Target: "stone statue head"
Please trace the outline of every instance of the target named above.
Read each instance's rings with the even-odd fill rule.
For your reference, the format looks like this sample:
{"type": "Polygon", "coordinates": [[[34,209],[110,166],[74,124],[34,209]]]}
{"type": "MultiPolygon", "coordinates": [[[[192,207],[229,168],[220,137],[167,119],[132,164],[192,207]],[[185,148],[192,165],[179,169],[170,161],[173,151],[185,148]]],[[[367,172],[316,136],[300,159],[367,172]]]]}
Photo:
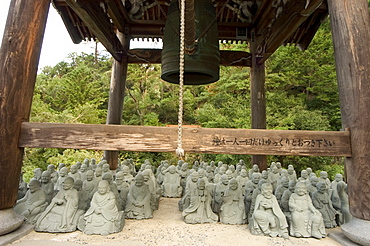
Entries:
{"type": "Polygon", "coordinates": [[[47,184],[45,183],[49,183],[51,180],[51,173],[48,171],[44,171],[41,176],[41,182],[47,184]]]}
{"type": "Polygon", "coordinates": [[[254,164],[252,168],[253,171],[255,172],[259,172],[259,168],[257,164],[254,164]]]}
{"type": "Polygon", "coordinates": [[[197,185],[198,189],[203,190],[205,189],[205,183],[204,179],[200,179],[197,181],[197,185]]]}
{"type": "Polygon", "coordinates": [[[245,169],[241,169],[240,174],[240,176],[245,177],[243,178],[247,177],[248,174],[246,170],[245,169]]]}
{"type": "Polygon", "coordinates": [[[86,164],[82,164],[80,168],[81,173],[82,172],[85,172],[87,169],[87,165],[86,164]]]}
{"type": "Polygon", "coordinates": [[[98,193],[101,195],[103,195],[109,192],[110,191],[110,187],[108,182],[105,180],[101,180],[98,185],[98,193]]]}
{"type": "Polygon", "coordinates": [[[67,165],[64,164],[66,163],[59,163],[58,168],[58,170],[60,170],[67,165]]]}
{"type": "Polygon", "coordinates": [[[252,181],[254,184],[258,184],[258,183],[261,178],[261,174],[259,173],[253,173],[252,176],[252,181]]]}
{"type": "Polygon", "coordinates": [[[39,188],[40,190],[40,185],[39,181],[35,179],[31,179],[31,180],[28,185],[28,187],[31,193],[32,193],[38,190],[39,188]]]}
{"type": "Polygon", "coordinates": [[[295,180],[291,180],[290,182],[289,180],[289,190],[292,192],[294,192],[295,188],[297,182],[295,180]]]}
{"type": "Polygon", "coordinates": [[[70,172],[73,174],[75,174],[78,170],[78,168],[76,164],[74,166],[73,164],[70,168],[70,172]]]}
{"type": "Polygon", "coordinates": [[[264,179],[260,179],[258,183],[258,187],[261,191],[262,188],[262,185],[268,182],[268,181],[264,179]]]}
{"type": "Polygon", "coordinates": [[[289,165],[288,168],[288,174],[293,174],[294,173],[294,169],[293,165],[289,165]]]}
{"type": "Polygon", "coordinates": [[[81,169],[80,168],[82,164],[82,162],[78,161],[78,163],[77,161],[75,165],[77,166],[77,169],[81,169]]]}
{"type": "Polygon", "coordinates": [[[198,174],[200,178],[203,178],[205,175],[205,170],[203,168],[199,168],[198,170],[198,174]]]}
{"type": "Polygon", "coordinates": [[[94,172],[92,170],[88,170],[86,173],[86,180],[88,181],[92,181],[94,177],[94,172]]]}
{"type": "Polygon", "coordinates": [[[188,163],[184,162],[186,163],[182,163],[184,164],[181,166],[181,171],[187,171],[188,169],[188,163]]]}
{"type": "Polygon", "coordinates": [[[42,170],[41,168],[37,168],[35,169],[34,170],[34,178],[39,179],[41,178],[42,170]]]}
{"type": "Polygon", "coordinates": [[[78,179],[79,180],[75,180],[74,183],[74,187],[73,185],[74,189],[76,189],[78,191],[80,191],[82,189],[83,181],[78,179]]]}
{"type": "Polygon", "coordinates": [[[319,179],[315,176],[311,176],[310,179],[309,179],[312,186],[316,187],[316,186],[319,181],[319,179]]]}
{"type": "Polygon", "coordinates": [[[109,172],[110,168],[108,163],[104,163],[106,164],[103,164],[102,169],[103,172],[106,173],[104,172],[109,172]]]}
{"type": "Polygon", "coordinates": [[[312,168],[308,167],[306,170],[308,173],[309,176],[312,172],[312,168]]]}
{"type": "Polygon", "coordinates": [[[326,171],[321,171],[320,174],[320,178],[324,179],[328,178],[328,175],[326,171]]]}
{"type": "Polygon", "coordinates": [[[228,170],[232,171],[230,172],[235,172],[235,170],[236,170],[234,165],[229,165],[228,170]]]}
{"type": "Polygon", "coordinates": [[[143,177],[145,183],[146,182],[150,179],[150,170],[148,169],[146,169],[141,172],[141,173],[143,177]]]}
{"type": "Polygon", "coordinates": [[[102,175],[102,169],[99,167],[98,166],[95,170],[95,176],[97,177],[101,177],[102,175]]]}
{"type": "Polygon", "coordinates": [[[83,162],[83,165],[84,163],[87,167],[88,166],[90,162],[88,158],[85,158],[83,162]]]}
{"type": "Polygon", "coordinates": [[[226,173],[226,168],[222,167],[220,167],[218,171],[219,174],[222,175],[226,173]]]}
{"type": "Polygon", "coordinates": [[[74,179],[71,177],[66,177],[63,182],[62,185],[63,189],[66,190],[72,189],[74,185],[74,179]]]}
{"type": "Polygon", "coordinates": [[[59,173],[61,177],[66,177],[68,174],[68,168],[67,167],[63,167],[61,168],[59,173]]]}
{"type": "Polygon", "coordinates": [[[228,175],[225,174],[221,176],[221,183],[225,185],[228,185],[229,181],[230,180],[228,175]]]}
{"type": "Polygon", "coordinates": [[[324,182],[318,182],[316,186],[318,191],[318,192],[323,193],[327,192],[328,191],[328,187],[326,183],[324,182]]]}
{"type": "Polygon", "coordinates": [[[273,168],[272,166],[272,173],[277,174],[278,173],[278,169],[275,165],[273,168]]]}
{"type": "Polygon", "coordinates": [[[261,174],[261,178],[264,179],[268,179],[268,172],[265,170],[263,170],[261,174]]]}
{"type": "Polygon", "coordinates": [[[49,171],[51,173],[55,172],[55,165],[51,164],[50,163],[47,167],[47,171],[49,171]]]}
{"type": "Polygon", "coordinates": [[[105,180],[110,183],[113,181],[113,175],[112,174],[107,172],[108,173],[104,173],[102,176],[102,180],[105,180]]]}
{"type": "Polygon", "coordinates": [[[229,180],[233,177],[233,172],[231,170],[227,170],[225,174],[227,175],[229,180]]]}
{"type": "Polygon", "coordinates": [[[237,190],[238,188],[238,181],[234,178],[232,178],[229,182],[229,188],[232,190],[237,190]]]}
{"type": "Polygon", "coordinates": [[[199,178],[198,172],[195,171],[191,173],[191,178],[192,182],[197,182],[199,178]]]}
{"type": "Polygon", "coordinates": [[[283,187],[288,188],[289,186],[289,179],[287,177],[283,176],[281,179],[281,183],[283,187]]]}
{"type": "Polygon", "coordinates": [[[295,188],[294,192],[300,196],[306,195],[307,193],[307,188],[305,182],[298,182],[295,187],[295,188]]]}
{"type": "Polygon", "coordinates": [[[282,166],[280,162],[276,162],[276,166],[278,169],[282,168],[282,166]]]}
{"type": "Polygon", "coordinates": [[[174,174],[176,173],[176,167],[173,165],[172,165],[168,168],[169,172],[169,173],[174,174]]]}
{"type": "Polygon", "coordinates": [[[336,174],[335,177],[335,181],[338,182],[343,181],[343,175],[341,174],[336,174]]]}
{"type": "Polygon", "coordinates": [[[273,186],[269,183],[268,182],[263,184],[262,183],[261,190],[261,194],[267,199],[271,199],[273,195],[273,186]]]}
{"type": "Polygon", "coordinates": [[[308,173],[307,170],[302,170],[301,173],[301,177],[305,179],[309,178],[308,177],[308,173]]]}
{"type": "Polygon", "coordinates": [[[135,186],[136,186],[140,187],[144,185],[144,179],[143,175],[139,173],[139,174],[136,175],[134,181],[135,179],[135,186]]]}

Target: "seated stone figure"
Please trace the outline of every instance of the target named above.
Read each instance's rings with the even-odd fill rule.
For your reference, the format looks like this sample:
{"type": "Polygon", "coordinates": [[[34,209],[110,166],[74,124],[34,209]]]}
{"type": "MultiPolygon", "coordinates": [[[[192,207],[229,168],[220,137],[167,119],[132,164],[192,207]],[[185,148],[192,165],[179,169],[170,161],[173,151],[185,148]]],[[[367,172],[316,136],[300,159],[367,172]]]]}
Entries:
{"type": "Polygon", "coordinates": [[[33,223],[33,220],[35,216],[44,211],[48,203],[47,203],[45,191],[41,189],[40,184],[36,179],[32,179],[28,185],[29,189],[24,197],[18,200],[14,208],[15,212],[24,216],[25,216],[27,224],[28,223],[33,223]]]}
{"type": "Polygon", "coordinates": [[[212,198],[210,192],[206,187],[206,182],[202,179],[197,180],[197,188],[192,190],[190,196],[190,203],[189,207],[185,209],[182,213],[183,218],[186,223],[194,224],[199,223],[214,223],[218,221],[218,216],[213,212],[211,208],[211,204],[212,198]]]}
{"type": "Polygon", "coordinates": [[[328,193],[329,185],[328,187],[327,182],[325,182],[321,181],[317,183],[317,191],[313,193],[312,198],[313,205],[319,210],[322,215],[324,222],[326,228],[332,228],[337,226],[336,221],[336,216],[337,212],[334,208],[332,204],[332,202],[328,193]]]}
{"type": "Polygon", "coordinates": [[[180,183],[181,179],[180,175],[176,172],[176,167],[173,165],[172,165],[168,168],[168,172],[165,173],[163,182],[162,187],[163,191],[163,196],[166,197],[181,197],[182,192],[182,188],[180,183]]]}
{"type": "Polygon", "coordinates": [[[150,193],[148,185],[144,183],[144,179],[142,174],[137,174],[135,178],[135,182],[130,188],[127,199],[126,212],[126,218],[137,219],[147,219],[152,218],[151,197],[151,193],[150,193]]]}
{"type": "Polygon", "coordinates": [[[341,208],[340,210],[342,214],[341,223],[342,224],[349,222],[352,218],[352,216],[349,210],[349,203],[347,191],[347,184],[343,181],[339,181],[337,185],[337,189],[341,204],[341,208]]]}
{"type": "Polygon", "coordinates": [[[252,217],[253,221],[253,225],[251,228],[251,233],[255,235],[266,235],[272,237],[281,236],[279,237],[288,238],[288,226],[285,215],[281,210],[279,206],[276,198],[273,194],[273,186],[268,183],[264,183],[261,188],[261,194],[258,195],[256,199],[254,211],[252,217]]]}
{"type": "Polygon", "coordinates": [[[46,197],[48,205],[51,201],[54,196],[54,185],[51,180],[51,175],[49,171],[45,171],[42,173],[41,180],[41,187],[45,192],[46,197]]]}
{"type": "Polygon", "coordinates": [[[246,217],[244,203],[244,198],[242,190],[238,186],[238,181],[234,178],[229,181],[229,188],[225,191],[222,205],[220,211],[220,222],[226,224],[245,224],[246,220],[246,217]]]}
{"type": "Polygon", "coordinates": [[[191,191],[197,187],[197,182],[199,178],[198,173],[195,171],[189,175],[190,179],[188,181],[187,179],[185,191],[183,196],[179,202],[179,209],[181,212],[185,209],[190,205],[190,199],[191,191]]]}
{"type": "Polygon", "coordinates": [[[290,196],[289,203],[289,207],[291,214],[290,235],[296,237],[314,237],[319,239],[325,237],[326,235],[323,219],[320,212],[313,206],[310,195],[308,193],[305,182],[298,182],[296,185],[295,192],[290,196]]]}
{"type": "Polygon", "coordinates": [[[71,232],[76,230],[78,217],[84,212],[78,211],[78,201],[79,199],[77,190],[73,189],[74,183],[74,178],[68,177],[64,179],[62,186],[64,188],[58,192],[44,212],[42,213],[36,218],[35,231],[46,232],[71,232]]]}
{"type": "Polygon", "coordinates": [[[98,191],[94,195],[91,201],[91,206],[81,218],[78,228],[86,234],[94,234],[107,235],[113,233],[120,232],[124,225],[124,219],[123,212],[119,212],[116,203],[116,198],[114,194],[110,191],[110,186],[108,182],[103,180],[98,183],[98,191]]]}

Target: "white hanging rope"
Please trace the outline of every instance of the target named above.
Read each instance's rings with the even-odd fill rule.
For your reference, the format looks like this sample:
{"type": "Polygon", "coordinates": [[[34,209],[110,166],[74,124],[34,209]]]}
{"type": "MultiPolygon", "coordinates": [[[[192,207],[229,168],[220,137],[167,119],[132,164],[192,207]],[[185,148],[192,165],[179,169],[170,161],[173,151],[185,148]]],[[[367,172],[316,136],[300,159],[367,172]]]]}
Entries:
{"type": "Polygon", "coordinates": [[[184,76],[184,61],[185,39],[185,0],[181,0],[180,9],[180,51],[179,72],[179,102],[178,123],[178,145],[176,150],[176,154],[181,158],[185,157],[184,156],[184,150],[182,147],[182,134],[183,112],[183,98],[184,76]]]}

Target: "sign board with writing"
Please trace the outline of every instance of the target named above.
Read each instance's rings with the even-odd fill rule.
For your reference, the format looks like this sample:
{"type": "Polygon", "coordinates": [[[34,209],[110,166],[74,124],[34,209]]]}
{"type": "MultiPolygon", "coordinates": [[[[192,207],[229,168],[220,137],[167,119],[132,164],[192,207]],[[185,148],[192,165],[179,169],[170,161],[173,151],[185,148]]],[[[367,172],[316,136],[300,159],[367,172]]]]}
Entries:
{"type": "MultiPolygon", "coordinates": [[[[331,132],[323,131],[270,130],[252,129],[231,129],[217,128],[183,127],[183,148],[186,153],[238,154],[257,155],[287,155],[310,156],[351,156],[350,131],[331,132]]],[[[63,124],[45,123],[34,123],[27,122],[22,123],[19,147],[54,148],[109,150],[152,152],[175,152],[177,145],[177,128],[171,127],[134,126],[114,125],[63,124]]]]}

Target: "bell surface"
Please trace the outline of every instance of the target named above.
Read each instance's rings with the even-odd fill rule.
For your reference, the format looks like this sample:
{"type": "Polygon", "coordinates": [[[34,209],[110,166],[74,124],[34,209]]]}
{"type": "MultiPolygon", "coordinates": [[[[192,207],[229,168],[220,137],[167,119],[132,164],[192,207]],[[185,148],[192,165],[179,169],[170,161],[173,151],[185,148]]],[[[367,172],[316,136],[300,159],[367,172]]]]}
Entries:
{"type": "MultiPolygon", "coordinates": [[[[220,58],[218,34],[217,22],[215,20],[216,16],[215,9],[211,0],[194,0],[195,20],[195,35],[196,39],[199,39],[195,47],[195,52],[190,55],[185,53],[184,70],[184,85],[199,85],[212,83],[219,80],[219,70],[220,58]]],[[[169,7],[163,40],[162,61],[162,73],[161,78],[167,82],[179,84],[179,70],[180,36],[180,14],[179,5],[177,0],[173,0],[169,7]]]]}

